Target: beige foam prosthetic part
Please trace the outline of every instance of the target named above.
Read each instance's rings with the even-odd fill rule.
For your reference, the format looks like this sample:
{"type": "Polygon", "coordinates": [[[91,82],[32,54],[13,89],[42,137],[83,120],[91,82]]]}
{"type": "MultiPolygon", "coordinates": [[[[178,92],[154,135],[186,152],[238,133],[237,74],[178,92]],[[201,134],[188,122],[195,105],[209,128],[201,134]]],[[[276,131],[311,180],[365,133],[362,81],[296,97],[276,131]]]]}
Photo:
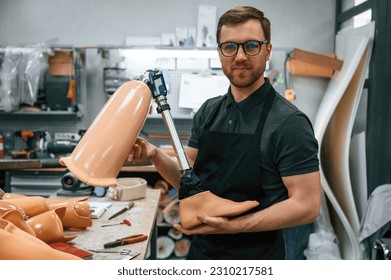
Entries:
{"type": "Polygon", "coordinates": [[[49,210],[49,208],[44,197],[36,196],[19,196],[17,197],[4,200],[5,201],[9,202],[18,207],[22,209],[28,217],[32,217],[45,212],[49,210]]]}
{"type": "Polygon", "coordinates": [[[64,215],[60,216],[62,223],[64,228],[75,231],[79,230],[83,230],[92,225],[92,220],[90,217],[90,207],[87,201],[89,197],[75,197],[77,198],[63,199],[57,199],[47,198],[47,203],[50,210],[54,210],[60,208],[65,207],[66,211],[64,215]]]}
{"type": "Polygon", "coordinates": [[[37,238],[47,243],[62,242],[67,242],[72,240],[77,237],[76,235],[70,236],[64,236],[64,232],[63,225],[61,221],[60,217],[64,215],[66,211],[66,207],[62,207],[55,210],[51,210],[41,214],[35,216],[31,218],[26,221],[29,226],[33,229],[35,233],[37,238]]]}
{"type": "Polygon", "coordinates": [[[92,225],[92,221],[90,217],[90,208],[87,201],[89,198],[88,196],[71,198],[69,199],[49,198],[39,197],[31,197],[23,195],[9,195],[5,194],[3,198],[0,202],[0,217],[3,210],[1,209],[16,209],[16,208],[22,212],[30,218],[48,211],[63,207],[66,207],[66,211],[64,215],[60,215],[63,227],[69,230],[83,230],[92,225]]]}
{"type": "Polygon", "coordinates": [[[26,195],[19,194],[15,193],[5,193],[4,192],[3,197],[2,199],[4,200],[16,198],[22,197],[26,197],[26,195]]]}
{"type": "Polygon", "coordinates": [[[31,227],[32,226],[28,225],[24,218],[24,214],[20,211],[15,209],[13,210],[9,210],[9,211],[2,214],[0,214],[0,218],[4,220],[6,220],[12,223],[17,227],[22,230],[34,236],[36,236],[35,232],[34,231],[31,227]]]}
{"type": "Polygon", "coordinates": [[[79,257],[54,249],[36,237],[18,228],[10,222],[0,218],[0,259],[5,260],[81,260],[79,257]]]}
{"type": "Polygon", "coordinates": [[[71,155],[60,159],[60,163],[65,166],[80,180],[89,185],[96,186],[116,186],[116,178],[121,168],[133,146],[144,124],[150,109],[152,98],[151,91],[145,83],[140,81],[130,81],[122,84],[110,98],[75,148],[71,155]]]}
{"type": "Polygon", "coordinates": [[[180,219],[182,227],[186,229],[189,229],[202,223],[197,219],[197,215],[201,214],[205,214],[209,216],[216,217],[231,217],[236,216],[245,212],[259,205],[259,202],[253,201],[236,202],[226,199],[219,197],[215,195],[209,191],[205,191],[186,198],[179,201],[180,211],[180,219]]]}
{"type": "Polygon", "coordinates": [[[24,211],[21,207],[18,206],[13,204],[11,201],[1,200],[0,201],[0,217],[4,214],[10,211],[11,210],[17,210],[22,213],[23,217],[27,216],[26,215],[24,211]]]}

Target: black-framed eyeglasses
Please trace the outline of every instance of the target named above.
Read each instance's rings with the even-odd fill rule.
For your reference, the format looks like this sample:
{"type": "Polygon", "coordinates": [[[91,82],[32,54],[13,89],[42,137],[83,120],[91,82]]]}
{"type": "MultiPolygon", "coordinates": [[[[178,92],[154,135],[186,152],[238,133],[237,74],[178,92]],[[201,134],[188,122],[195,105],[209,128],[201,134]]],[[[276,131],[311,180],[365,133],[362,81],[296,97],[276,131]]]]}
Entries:
{"type": "Polygon", "coordinates": [[[247,56],[254,56],[259,54],[261,50],[262,44],[266,44],[269,42],[266,40],[262,41],[254,40],[249,40],[243,43],[240,43],[229,41],[217,44],[220,49],[222,54],[226,57],[233,57],[237,55],[240,46],[242,46],[242,48],[244,52],[247,56]]]}

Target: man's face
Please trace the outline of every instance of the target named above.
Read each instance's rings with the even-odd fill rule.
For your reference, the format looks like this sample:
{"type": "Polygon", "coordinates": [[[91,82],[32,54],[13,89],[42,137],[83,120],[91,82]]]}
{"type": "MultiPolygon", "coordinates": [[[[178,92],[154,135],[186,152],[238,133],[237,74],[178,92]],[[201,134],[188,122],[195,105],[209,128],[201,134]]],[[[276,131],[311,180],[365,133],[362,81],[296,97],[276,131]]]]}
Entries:
{"type": "MultiPolygon", "coordinates": [[[[266,61],[269,59],[272,47],[271,44],[262,44],[260,53],[254,56],[249,56],[244,53],[242,46],[239,47],[238,52],[235,57],[225,57],[221,52],[220,48],[218,48],[219,55],[224,73],[230,81],[232,86],[239,88],[247,88],[256,89],[263,84],[264,80],[263,76],[266,66],[266,61]]],[[[265,41],[265,39],[261,24],[259,21],[252,19],[242,24],[232,25],[222,25],[219,43],[230,41],[238,43],[243,43],[249,40],[265,41]]]]}

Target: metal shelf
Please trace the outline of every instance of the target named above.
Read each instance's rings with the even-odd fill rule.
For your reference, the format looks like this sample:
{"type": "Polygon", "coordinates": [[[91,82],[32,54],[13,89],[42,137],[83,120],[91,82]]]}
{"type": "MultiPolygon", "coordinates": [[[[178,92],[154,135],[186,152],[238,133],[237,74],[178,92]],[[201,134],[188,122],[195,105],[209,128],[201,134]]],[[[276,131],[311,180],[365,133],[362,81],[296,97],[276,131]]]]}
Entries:
{"type": "Polygon", "coordinates": [[[80,112],[64,111],[17,111],[7,112],[0,110],[0,115],[3,118],[12,120],[17,119],[23,119],[28,118],[37,119],[41,118],[54,117],[55,119],[59,118],[63,119],[64,118],[68,119],[79,118],[81,117],[80,112]]]}
{"type": "Polygon", "coordinates": [[[29,115],[27,116],[34,115],[52,115],[71,116],[77,116],[77,114],[76,112],[64,111],[19,111],[7,112],[0,110],[0,115],[29,115]]]}

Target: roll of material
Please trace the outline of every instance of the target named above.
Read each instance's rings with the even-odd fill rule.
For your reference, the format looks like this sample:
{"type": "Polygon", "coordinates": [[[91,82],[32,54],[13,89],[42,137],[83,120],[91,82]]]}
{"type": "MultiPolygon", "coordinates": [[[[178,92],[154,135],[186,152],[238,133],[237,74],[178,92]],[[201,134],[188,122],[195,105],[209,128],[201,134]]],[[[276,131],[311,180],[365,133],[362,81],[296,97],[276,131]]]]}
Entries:
{"type": "Polygon", "coordinates": [[[134,177],[130,178],[118,178],[116,187],[110,187],[108,190],[108,195],[111,199],[115,200],[124,201],[133,200],[143,198],[146,196],[147,181],[145,179],[134,177]]]}

